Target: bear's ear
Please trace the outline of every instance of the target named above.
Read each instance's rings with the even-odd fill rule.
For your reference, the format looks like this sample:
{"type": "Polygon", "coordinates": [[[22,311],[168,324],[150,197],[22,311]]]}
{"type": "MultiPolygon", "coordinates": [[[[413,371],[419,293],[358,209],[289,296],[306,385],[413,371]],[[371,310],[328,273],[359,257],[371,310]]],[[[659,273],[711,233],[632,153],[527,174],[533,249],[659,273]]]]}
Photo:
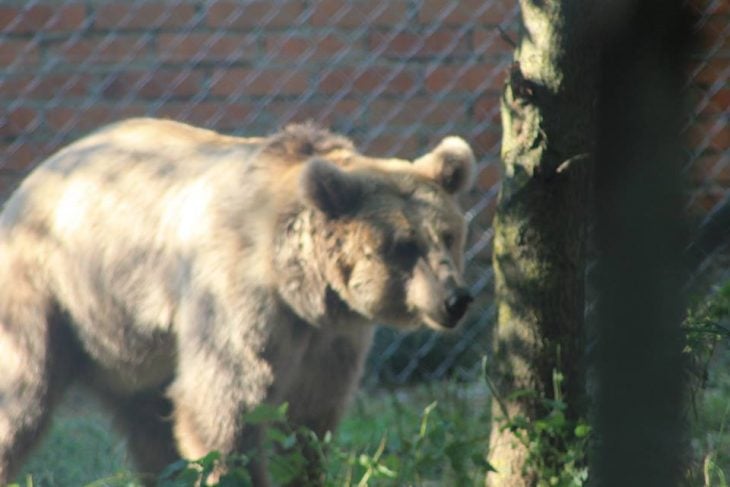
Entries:
{"type": "Polygon", "coordinates": [[[472,150],[468,143],[459,137],[450,136],[443,139],[430,153],[426,154],[414,161],[414,165],[418,172],[442,186],[448,193],[453,194],[470,188],[473,183],[475,168],[475,158],[472,150]]]}
{"type": "Polygon", "coordinates": [[[300,183],[304,198],[307,203],[317,208],[331,218],[336,218],[350,214],[358,208],[362,197],[362,183],[358,177],[343,170],[331,163],[323,160],[314,159],[306,163],[301,176],[300,183]]]}

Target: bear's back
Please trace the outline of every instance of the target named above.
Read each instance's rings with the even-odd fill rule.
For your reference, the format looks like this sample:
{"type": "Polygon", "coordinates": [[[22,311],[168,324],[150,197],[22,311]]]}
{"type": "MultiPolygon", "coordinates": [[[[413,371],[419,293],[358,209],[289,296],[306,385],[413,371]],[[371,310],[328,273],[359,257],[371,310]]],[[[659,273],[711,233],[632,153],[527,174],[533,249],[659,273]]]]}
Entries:
{"type": "MultiPolygon", "coordinates": [[[[254,178],[245,177],[254,154],[261,149],[257,139],[244,139],[219,135],[214,132],[164,120],[133,119],[108,126],[68,146],[47,159],[35,169],[6,203],[0,220],[2,229],[27,227],[62,240],[83,235],[83,227],[93,228],[98,237],[100,227],[113,225],[117,236],[126,229],[131,232],[138,228],[148,232],[152,228],[162,231],[169,225],[185,227],[184,220],[195,220],[200,216],[211,198],[222,190],[220,179],[232,183],[239,179],[245,183],[254,183],[254,178]]],[[[183,227],[178,233],[187,231],[183,227]]]]}

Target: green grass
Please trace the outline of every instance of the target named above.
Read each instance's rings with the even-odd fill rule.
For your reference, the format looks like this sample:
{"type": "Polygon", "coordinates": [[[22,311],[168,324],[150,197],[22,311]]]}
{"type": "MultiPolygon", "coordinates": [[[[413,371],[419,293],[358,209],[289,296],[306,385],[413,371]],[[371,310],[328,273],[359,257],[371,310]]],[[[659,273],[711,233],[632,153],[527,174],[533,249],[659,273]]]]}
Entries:
{"type": "MultiPolygon", "coordinates": [[[[26,485],[30,477],[33,487],[62,487],[83,486],[94,482],[101,478],[122,475],[129,476],[130,465],[127,459],[125,445],[121,438],[115,433],[109,417],[100,410],[98,405],[92,398],[88,398],[78,390],[74,389],[62,404],[53,419],[46,437],[40,448],[31,455],[24,467],[19,479],[22,485],[26,485]]],[[[100,482],[99,487],[108,484],[100,482]]],[[[123,485],[121,482],[113,485],[123,485]]]]}

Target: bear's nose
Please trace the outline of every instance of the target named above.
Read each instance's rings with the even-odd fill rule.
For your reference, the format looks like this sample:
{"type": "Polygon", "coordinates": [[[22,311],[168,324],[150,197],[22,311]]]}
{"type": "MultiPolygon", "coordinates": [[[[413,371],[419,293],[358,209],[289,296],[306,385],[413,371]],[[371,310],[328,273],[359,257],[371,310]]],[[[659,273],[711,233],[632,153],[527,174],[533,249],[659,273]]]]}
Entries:
{"type": "Polygon", "coordinates": [[[447,298],[445,303],[448,316],[450,323],[454,325],[464,316],[469,305],[474,300],[468,289],[463,287],[459,287],[454,290],[447,298]]]}

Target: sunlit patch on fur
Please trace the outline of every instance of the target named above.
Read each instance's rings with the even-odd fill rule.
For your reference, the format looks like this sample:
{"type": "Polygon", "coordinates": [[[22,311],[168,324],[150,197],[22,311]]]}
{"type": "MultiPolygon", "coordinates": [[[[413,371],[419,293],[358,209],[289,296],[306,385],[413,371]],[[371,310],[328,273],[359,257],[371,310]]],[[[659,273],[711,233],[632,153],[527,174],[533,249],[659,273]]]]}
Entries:
{"type": "Polygon", "coordinates": [[[173,197],[169,198],[165,206],[166,210],[162,217],[162,228],[169,229],[174,229],[174,233],[181,243],[186,243],[192,240],[197,236],[207,232],[209,215],[210,215],[209,205],[213,196],[210,188],[203,182],[199,182],[177,193],[173,197]]]}
{"type": "Polygon", "coordinates": [[[56,206],[53,227],[55,231],[61,234],[73,233],[81,228],[88,209],[89,200],[88,195],[98,191],[97,185],[89,181],[75,181],[70,184],[61,197],[56,206]]]}

